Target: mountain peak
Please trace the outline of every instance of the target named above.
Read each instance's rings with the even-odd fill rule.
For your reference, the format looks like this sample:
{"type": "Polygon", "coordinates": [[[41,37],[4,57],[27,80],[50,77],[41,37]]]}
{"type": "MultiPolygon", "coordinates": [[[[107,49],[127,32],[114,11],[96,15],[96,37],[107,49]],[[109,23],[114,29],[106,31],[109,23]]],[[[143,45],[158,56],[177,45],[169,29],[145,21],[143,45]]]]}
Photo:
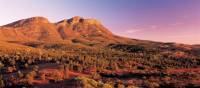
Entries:
{"type": "Polygon", "coordinates": [[[74,24],[75,24],[83,21],[84,19],[83,18],[79,16],[74,16],[76,17],[73,17],[67,20],[69,22],[67,23],[74,24]]]}
{"type": "Polygon", "coordinates": [[[48,19],[44,17],[38,16],[34,17],[33,17],[25,19],[20,20],[6,25],[3,26],[6,27],[21,27],[28,24],[36,24],[45,23],[49,23],[48,19]]]}
{"type": "Polygon", "coordinates": [[[101,22],[95,19],[85,19],[84,22],[90,24],[101,24],[101,22]]]}
{"type": "Polygon", "coordinates": [[[60,25],[64,26],[69,24],[70,25],[76,25],[78,23],[82,23],[88,25],[100,25],[101,23],[101,22],[95,19],[91,18],[85,18],[78,16],[74,16],[76,17],[73,17],[69,19],[65,19],[54,24],[59,25],[60,25]]]}
{"type": "Polygon", "coordinates": [[[78,16],[74,16],[76,17],[73,17],[67,20],[68,23],[71,24],[81,23],[92,24],[100,24],[100,21],[99,21],[95,19],[89,18],[85,19],[85,18],[78,16]]]}
{"type": "Polygon", "coordinates": [[[26,19],[27,20],[31,21],[36,22],[49,23],[48,19],[44,17],[39,16],[35,16],[37,17],[34,17],[26,19]]]}

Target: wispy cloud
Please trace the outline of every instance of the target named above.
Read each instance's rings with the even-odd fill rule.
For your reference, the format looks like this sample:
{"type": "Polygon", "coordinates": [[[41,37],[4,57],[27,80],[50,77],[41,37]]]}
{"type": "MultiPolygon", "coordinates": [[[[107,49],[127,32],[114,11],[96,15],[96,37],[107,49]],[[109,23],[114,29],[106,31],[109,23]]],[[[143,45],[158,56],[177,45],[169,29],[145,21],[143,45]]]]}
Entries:
{"type": "Polygon", "coordinates": [[[131,34],[140,32],[146,30],[144,31],[149,30],[153,30],[158,28],[158,26],[156,25],[136,25],[136,26],[132,28],[125,31],[127,33],[131,34]]]}
{"type": "Polygon", "coordinates": [[[184,34],[186,35],[176,35],[168,36],[168,38],[194,38],[198,36],[194,35],[184,34]]]}
{"type": "Polygon", "coordinates": [[[126,30],[125,32],[130,34],[142,31],[142,29],[128,29],[130,30],[126,30]]]}
{"type": "Polygon", "coordinates": [[[148,26],[152,29],[157,29],[159,27],[156,25],[150,25],[148,26]]]}
{"type": "Polygon", "coordinates": [[[174,26],[183,25],[185,23],[181,22],[176,22],[168,25],[174,26]]]}

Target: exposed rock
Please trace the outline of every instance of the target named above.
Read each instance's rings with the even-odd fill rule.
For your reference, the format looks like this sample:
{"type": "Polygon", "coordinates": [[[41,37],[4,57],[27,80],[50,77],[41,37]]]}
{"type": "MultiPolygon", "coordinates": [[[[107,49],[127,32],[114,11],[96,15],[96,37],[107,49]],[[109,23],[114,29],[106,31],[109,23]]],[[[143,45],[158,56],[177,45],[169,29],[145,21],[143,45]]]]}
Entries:
{"type": "Polygon", "coordinates": [[[66,26],[68,24],[68,20],[66,19],[65,19],[61,21],[56,23],[55,24],[59,26],[66,26]]]}
{"type": "Polygon", "coordinates": [[[91,24],[101,24],[101,22],[97,21],[99,20],[93,19],[84,19],[84,23],[91,24]]]}
{"type": "Polygon", "coordinates": [[[84,19],[83,18],[79,16],[76,16],[68,20],[68,23],[73,24],[75,24],[83,21],[84,19]]]}

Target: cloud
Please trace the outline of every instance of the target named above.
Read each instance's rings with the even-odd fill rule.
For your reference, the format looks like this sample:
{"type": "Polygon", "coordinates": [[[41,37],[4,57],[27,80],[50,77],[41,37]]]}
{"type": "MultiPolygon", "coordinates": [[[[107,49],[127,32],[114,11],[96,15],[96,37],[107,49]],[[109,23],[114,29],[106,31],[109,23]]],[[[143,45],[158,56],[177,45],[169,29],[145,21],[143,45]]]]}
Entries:
{"type": "Polygon", "coordinates": [[[167,37],[170,38],[184,38],[182,39],[187,38],[194,38],[198,36],[195,35],[183,34],[181,35],[174,35],[167,37]]]}
{"type": "Polygon", "coordinates": [[[157,29],[159,27],[156,25],[149,25],[151,29],[157,29]]]}
{"type": "Polygon", "coordinates": [[[142,31],[142,29],[129,29],[131,30],[126,30],[125,32],[130,34],[142,31]]]}
{"type": "Polygon", "coordinates": [[[177,22],[175,23],[170,24],[168,25],[175,26],[185,24],[182,22],[177,22]]]}
{"type": "Polygon", "coordinates": [[[125,31],[125,33],[131,34],[139,32],[146,30],[153,30],[158,28],[158,26],[156,25],[137,25],[131,29],[125,31]]]}

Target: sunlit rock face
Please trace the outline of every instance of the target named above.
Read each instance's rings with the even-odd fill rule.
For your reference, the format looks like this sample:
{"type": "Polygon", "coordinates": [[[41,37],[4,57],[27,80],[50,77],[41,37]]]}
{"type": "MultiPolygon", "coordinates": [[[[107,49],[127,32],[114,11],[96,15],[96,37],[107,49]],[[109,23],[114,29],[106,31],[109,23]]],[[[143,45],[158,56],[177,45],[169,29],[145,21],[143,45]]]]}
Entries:
{"type": "Polygon", "coordinates": [[[39,17],[34,17],[20,20],[6,25],[0,27],[0,33],[2,34],[0,39],[8,41],[59,41],[77,38],[86,39],[97,41],[101,41],[99,40],[100,38],[102,42],[110,39],[113,38],[113,34],[98,21],[99,20],[93,19],[86,19],[82,17],[78,16],[73,17],[69,19],[65,19],[61,21],[55,23],[51,23],[47,18],[37,16],[39,17]]]}
{"type": "Polygon", "coordinates": [[[45,24],[50,23],[47,18],[38,16],[36,17],[29,18],[27,19],[23,19],[9,24],[2,26],[5,27],[20,27],[28,25],[32,25],[41,24],[45,24]]]}
{"type": "Polygon", "coordinates": [[[49,22],[47,18],[41,17],[34,17],[30,18],[24,19],[5,25],[1,27],[3,28],[0,30],[3,34],[4,38],[4,40],[11,41],[49,41],[60,40],[60,37],[58,32],[57,34],[56,26],[52,23],[49,22]]]}
{"type": "Polygon", "coordinates": [[[84,19],[83,18],[79,16],[74,16],[76,17],[72,17],[72,18],[67,20],[69,24],[75,24],[83,21],[84,19]]]}
{"type": "Polygon", "coordinates": [[[101,36],[102,37],[112,38],[110,37],[114,35],[102,25],[98,20],[94,19],[83,19],[85,18],[78,16],[74,16],[76,17],[73,17],[69,19],[65,19],[59,22],[55,23],[57,27],[58,31],[63,39],[76,38],[93,38],[101,36]]]}

